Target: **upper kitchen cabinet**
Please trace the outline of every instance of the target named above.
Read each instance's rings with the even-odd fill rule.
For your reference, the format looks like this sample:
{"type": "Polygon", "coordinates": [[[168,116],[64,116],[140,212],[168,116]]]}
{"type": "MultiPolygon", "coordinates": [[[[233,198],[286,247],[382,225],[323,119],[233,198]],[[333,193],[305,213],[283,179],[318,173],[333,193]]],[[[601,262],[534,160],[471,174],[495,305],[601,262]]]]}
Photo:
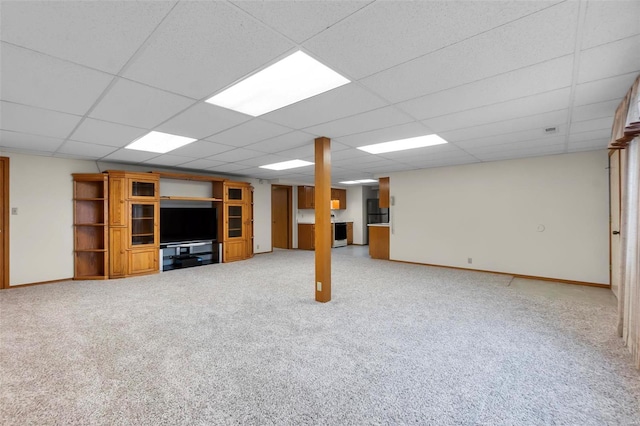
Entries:
{"type": "Polygon", "coordinates": [[[380,177],[379,180],[379,208],[390,208],[390,186],[389,177],[380,177]]]}
{"type": "MultiPolygon", "coordinates": [[[[335,189],[338,202],[339,202],[339,209],[343,210],[347,208],[347,202],[346,189],[335,189]]],[[[333,193],[333,188],[332,191],[333,193]]]]}
{"type": "Polygon", "coordinates": [[[315,209],[315,190],[313,186],[298,186],[298,209],[315,209]]]}

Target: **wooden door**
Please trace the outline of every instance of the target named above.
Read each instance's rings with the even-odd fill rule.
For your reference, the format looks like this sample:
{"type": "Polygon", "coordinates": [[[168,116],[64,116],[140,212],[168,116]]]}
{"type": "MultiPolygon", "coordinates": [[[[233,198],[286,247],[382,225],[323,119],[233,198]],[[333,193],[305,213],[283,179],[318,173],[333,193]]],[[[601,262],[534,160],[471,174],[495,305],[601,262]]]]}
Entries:
{"type": "Polygon", "coordinates": [[[279,248],[288,249],[292,247],[291,236],[291,204],[292,186],[287,186],[272,185],[272,247],[279,248]]]}
{"type": "Polygon", "coordinates": [[[618,291],[620,285],[621,273],[620,267],[621,263],[621,240],[620,236],[621,194],[621,160],[621,150],[615,150],[610,157],[610,165],[609,169],[610,175],[610,266],[610,279],[611,289],[617,297],[618,291]]]}
{"type": "Polygon", "coordinates": [[[0,157],[0,289],[9,288],[9,158],[5,157],[0,157]]]}

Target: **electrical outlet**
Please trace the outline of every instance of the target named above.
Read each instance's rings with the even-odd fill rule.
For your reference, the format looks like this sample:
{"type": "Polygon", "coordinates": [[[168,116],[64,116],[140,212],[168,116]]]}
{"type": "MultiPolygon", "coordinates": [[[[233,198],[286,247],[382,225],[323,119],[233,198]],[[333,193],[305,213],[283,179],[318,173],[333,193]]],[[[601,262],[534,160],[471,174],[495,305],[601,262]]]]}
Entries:
{"type": "Polygon", "coordinates": [[[468,258],[468,264],[472,264],[472,258],[468,258]]]}
{"type": "Polygon", "coordinates": [[[317,287],[317,291],[320,292],[322,291],[322,284],[321,282],[317,282],[316,287],[317,287]]]}
{"type": "Polygon", "coordinates": [[[11,210],[11,214],[14,215],[18,215],[18,208],[16,207],[12,207],[11,210]]]}
{"type": "Polygon", "coordinates": [[[260,245],[258,244],[257,243],[256,249],[260,249],[260,245]]]}

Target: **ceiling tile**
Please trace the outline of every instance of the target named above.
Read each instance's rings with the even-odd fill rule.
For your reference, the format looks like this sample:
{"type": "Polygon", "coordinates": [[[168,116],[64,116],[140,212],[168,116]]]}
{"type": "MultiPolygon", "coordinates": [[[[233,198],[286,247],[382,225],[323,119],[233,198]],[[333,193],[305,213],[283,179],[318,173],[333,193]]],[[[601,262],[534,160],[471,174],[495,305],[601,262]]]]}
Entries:
{"type": "Polygon", "coordinates": [[[599,45],[615,41],[635,35],[640,33],[640,2],[634,0],[629,1],[591,1],[586,3],[587,7],[582,45],[582,49],[587,49],[599,45]]]}
{"type": "Polygon", "coordinates": [[[333,138],[394,126],[407,123],[414,120],[394,106],[390,106],[344,118],[332,121],[322,124],[306,128],[304,130],[317,136],[327,136],[333,138]]]}
{"type": "Polygon", "coordinates": [[[309,144],[300,147],[282,151],[277,154],[280,156],[287,157],[287,159],[299,159],[314,162],[315,152],[314,148],[314,144],[309,144]]]}
{"type": "Polygon", "coordinates": [[[589,49],[581,52],[578,77],[578,83],[583,83],[628,73],[636,73],[640,71],[640,54],[638,54],[638,49],[640,45],[640,35],[635,36],[589,49]]]}
{"type": "Polygon", "coordinates": [[[263,119],[295,129],[300,129],[327,122],[382,107],[386,104],[378,97],[355,84],[348,84],[261,116],[263,119]]]}
{"type": "Polygon", "coordinates": [[[1,50],[2,60],[0,64],[0,96],[2,100],[78,115],[84,115],[112,80],[113,76],[64,61],[13,46],[2,42],[1,50]]]}
{"type": "Polygon", "coordinates": [[[312,144],[314,139],[313,137],[307,133],[296,131],[265,140],[246,146],[245,148],[268,153],[275,153],[286,150],[303,146],[306,144],[312,144]]]}
{"type": "Polygon", "coordinates": [[[598,130],[606,129],[610,131],[612,129],[613,121],[613,114],[609,117],[605,117],[596,119],[592,119],[583,121],[575,121],[571,123],[570,133],[579,133],[591,131],[598,130]]]}
{"type": "Polygon", "coordinates": [[[290,128],[282,126],[255,118],[250,121],[246,122],[241,125],[232,128],[216,134],[206,139],[215,142],[219,142],[228,145],[238,147],[243,147],[263,140],[268,139],[291,132],[290,128]]]}
{"type": "Polygon", "coordinates": [[[130,163],[138,163],[149,160],[158,156],[158,153],[154,153],[142,151],[126,149],[122,148],[108,155],[101,158],[101,161],[112,161],[130,163]]]}
{"type": "Polygon", "coordinates": [[[227,163],[225,164],[217,165],[211,168],[210,170],[222,173],[233,173],[248,169],[249,167],[240,164],[234,163],[227,163]]]}
{"type": "MultiPolygon", "coordinates": [[[[575,44],[575,26],[578,8],[578,2],[566,2],[502,26],[477,36],[361,80],[362,83],[391,102],[398,102],[450,88],[546,61],[573,53],[575,44]]],[[[479,2],[482,6],[488,2],[479,2]]]]}
{"type": "Polygon", "coordinates": [[[162,166],[173,166],[186,167],[182,165],[193,161],[193,159],[189,157],[180,156],[169,154],[163,154],[143,162],[145,164],[150,164],[162,166]]]}
{"type": "Polygon", "coordinates": [[[5,41],[34,50],[112,73],[117,73],[149,35],[175,3],[166,1],[141,2],[121,1],[60,2],[44,1],[31,1],[29,2],[3,2],[2,6],[0,38],[5,41]]]}
{"type": "Polygon", "coordinates": [[[252,117],[231,110],[215,106],[201,101],[193,106],[159,126],[154,130],[199,139],[204,138],[247,121],[252,117]]]}
{"type": "Polygon", "coordinates": [[[70,139],[83,142],[87,142],[118,147],[122,147],[128,144],[147,133],[148,130],[89,118],[85,118],[84,120],[71,136],[70,139]]]}
{"type": "Polygon", "coordinates": [[[124,79],[118,79],[105,96],[91,113],[90,117],[139,127],[152,128],[193,104],[193,100],[156,89],[124,79]]]}
{"type": "MultiPolygon", "coordinates": [[[[445,139],[458,145],[460,141],[471,140],[498,135],[510,134],[534,129],[542,134],[547,127],[558,127],[561,132],[567,121],[568,110],[564,110],[556,111],[531,116],[508,120],[472,127],[444,132],[440,135],[445,139]]],[[[517,135],[512,136],[517,137],[517,135]]]]}
{"type": "Polygon", "coordinates": [[[481,162],[476,158],[467,154],[467,156],[456,157],[436,159],[431,161],[427,160],[409,166],[414,168],[408,170],[429,168],[436,167],[454,166],[459,165],[471,164],[481,162]]]}
{"type": "Polygon", "coordinates": [[[529,96],[570,86],[571,82],[573,66],[573,55],[568,55],[563,57],[495,76],[400,103],[395,105],[418,119],[423,119],[440,116],[529,96]]]}
{"type": "Polygon", "coordinates": [[[559,110],[566,108],[569,102],[570,88],[566,88],[540,94],[462,112],[447,115],[430,119],[424,120],[425,124],[437,132],[444,132],[466,127],[472,127],[499,121],[502,121],[559,110]]]}
{"type": "Polygon", "coordinates": [[[465,152],[455,145],[447,143],[445,144],[419,148],[392,152],[375,155],[378,157],[404,162],[410,162],[410,160],[418,160],[427,157],[448,156],[463,155],[465,152]]]}
{"type": "Polygon", "coordinates": [[[99,159],[117,150],[117,147],[72,141],[67,141],[59,147],[56,153],[63,154],[81,155],[85,158],[99,159]]]}
{"type": "Polygon", "coordinates": [[[544,129],[538,128],[530,129],[521,131],[495,135],[486,137],[478,137],[456,142],[455,145],[465,150],[469,150],[480,147],[499,145],[503,145],[516,142],[526,142],[553,138],[554,140],[559,136],[565,137],[566,133],[566,127],[561,125],[557,133],[545,134],[544,129]]]}
{"type": "Polygon", "coordinates": [[[577,85],[575,89],[574,105],[583,105],[612,100],[621,100],[629,89],[637,77],[637,72],[627,74],[582,84],[577,85]]]}
{"type": "Polygon", "coordinates": [[[237,148],[232,150],[228,151],[208,157],[208,159],[213,160],[224,162],[236,162],[252,158],[258,157],[264,155],[264,153],[258,151],[241,148],[237,148]]]}
{"type": "Polygon", "coordinates": [[[510,159],[531,157],[561,154],[565,152],[565,147],[563,142],[555,145],[533,146],[529,148],[516,149],[512,150],[507,149],[500,151],[489,153],[478,153],[474,155],[482,161],[494,161],[510,159]]]}
{"type": "Polygon", "coordinates": [[[407,157],[398,161],[414,166],[425,166],[445,161],[456,160],[468,162],[475,162],[479,161],[477,158],[470,154],[461,150],[455,150],[457,151],[434,152],[426,152],[421,155],[418,155],[414,157],[407,157]]]}
{"type": "Polygon", "coordinates": [[[0,129],[65,139],[82,118],[80,116],[67,114],[63,113],[6,102],[0,102],[0,129]]]}
{"type": "Polygon", "coordinates": [[[565,135],[558,135],[560,136],[547,137],[534,140],[522,141],[513,141],[509,143],[495,145],[467,147],[466,150],[469,154],[479,158],[484,158],[485,155],[503,152],[514,152],[522,150],[524,152],[529,153],[541,148],[552,146],[556,147],[564,144],[565,140],[565,135]]]}
{"type": "Polygon", "coordinates": [[[245,166],[249,167],[259,167],[265,165],[277,163],[286,161],[290,160],[286,157],[276,155],[266,154],[261,155],[261,156],[237,161],[237,164],[247,165],[245,166]]]}
{"type": "Polygon", "coordinates": [[[606,141],[605,144],[609,142],[611,138],[611,129],[599,129],[586,132],[574,133],[570,134],[569,139],[569,144],[581,143],[588,140],[599,140],[606,141]]]}
{"type": "Polygon", "coordinates": [[[621,101],[618,100],[608,101],[574,107],[572,113],[572,121],[583,121],[613,116],[617,107],[621,101]]]}
{"type": "Polygon", "coordinates": [[[459,42],[476,35],[549,6],[551,2],[444,2],[426,1],[424,2],[375,2],[305,43],[305,47],[327,60],[329,64],[342,64],[341,68],[353,77],[360,78],[459,42]]]}
{"type": "Polygon", "coordinates": [[[222,1],[188,1],[179,3],[168,18],[159,27],[142,54],[136,60],[124,73],[125,77],[198,99],[206,97],[269,63],[295,46],[280,35],[262,25],[256,25],[255,20],[232,5],[222,1]]]}
{"type": "Polygon", "coordinates": [[[301,43],[313,36],[323,31],[365,6],[368,2],[359,1],[341,2],[321,2],[307,1],[303,2],[281,1],[260,2],[234,1],[233,3],[270,27],[276,30],[297,43],[301,43]]]}
{"type": "Polygon", "coordinates": [[[0,147],[5,148],[11,148],[15,151],[20,152],[27,152],[47,153],[49,154],[55,152],[64,140],[60,139],[32,135],[10,131],[0,130],[0,147]]]}
{"type": "Polygon", "coordinates": [[[194,142],[170,152],[175,155],[193,158],[203,158],[233,150],[235,147],[230,146],[207,141],[196,141],[194,142]]]}
{"type": "Polygon", "coordinates": [[[396,126],[347,136],[338,138],[337,141],[343,144],[354,147],[365,146],[365,145],[418,136],[435,133],[426,126],[420,123],[414,122],[396,126]]]}
{"type": "Polygon", "coordinates": [[[570,143],[568,147],[568,152],[590,151],[595,150],[604,150],[608,147],[609,138],[600,138],[602,139],[586,140],[574,143],[570,143]]]}
{"type": "Polygon", "coordinates": [[[220,166],[224,164],[224,162],[207,159],[200,159],[196,160],[187,162],[183,162],[180,166],[181,168],[198,169],[202,170],[209,169],[220,166]]]}

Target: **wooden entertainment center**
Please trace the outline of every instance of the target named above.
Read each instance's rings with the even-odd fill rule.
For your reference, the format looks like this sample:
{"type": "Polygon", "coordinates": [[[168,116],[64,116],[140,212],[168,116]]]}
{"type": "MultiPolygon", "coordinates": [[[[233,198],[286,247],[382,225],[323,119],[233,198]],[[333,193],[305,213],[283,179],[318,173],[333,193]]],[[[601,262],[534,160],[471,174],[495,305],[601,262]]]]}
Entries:
{"type": "Polygon", "coordinates": [[[150,274],[186,266],[243,260],[253,256],[253,188],[248,182],[235,182],[225,179],[207,176],[165,172],[150,172],[146,173],[109,170],[103,173],[73,174],[74,226],[74,279],[105,279],[150,274]],[[167,243],[160,240],[160,211],[163,201],[184,205],[208,203],[210,209],[215,209],[215,238],[202,241],[172,241],[167,243]],[[207,197],[174,195],[160,196],[161,179],[204,182],[210,184],[210,193],[207,197]]]}

